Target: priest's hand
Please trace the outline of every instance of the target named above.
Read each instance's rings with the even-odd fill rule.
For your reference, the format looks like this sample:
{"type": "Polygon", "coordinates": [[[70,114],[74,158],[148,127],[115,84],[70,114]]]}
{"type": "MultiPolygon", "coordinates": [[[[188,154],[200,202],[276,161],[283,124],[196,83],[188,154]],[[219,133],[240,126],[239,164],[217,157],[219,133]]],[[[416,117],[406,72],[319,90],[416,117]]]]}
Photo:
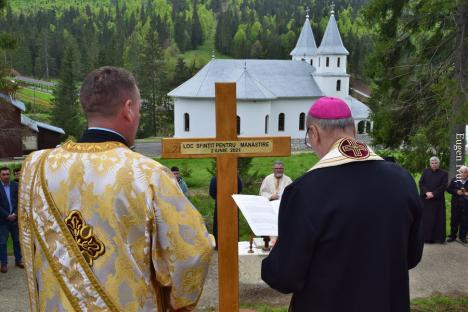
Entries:
{"type": "Polygon", "coordinates": [[[279,195],[276,193],[272,195],[269,199],[270,201],[277,200],[279,199],[279,195]]]}
{"type": "Polygon", "coordinates": [[[431,192],[426,192],[426,199],[430,199],[434,197],[433,193],[431,192]]]}
{"type": "Polygon", "coordinates": [[[7,220],[12,222],[15,221],[16,221],[17,217],[15,214],[10,214],[7,218],[7,220]]]}
{"type": "Polygon", "coordinates": [[[457,195],[461,196],[464,195],[465,192],[462,190],[457,190],[457,195]]]}

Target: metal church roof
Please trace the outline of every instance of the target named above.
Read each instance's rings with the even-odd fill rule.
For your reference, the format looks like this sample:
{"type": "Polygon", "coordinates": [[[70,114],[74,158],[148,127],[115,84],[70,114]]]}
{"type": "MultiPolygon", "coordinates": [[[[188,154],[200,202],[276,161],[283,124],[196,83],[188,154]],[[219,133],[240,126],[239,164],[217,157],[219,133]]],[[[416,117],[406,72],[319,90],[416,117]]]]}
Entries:
{"type": "Polygon", "coordinates": [[[213,59],[198,72],[198,73],[181,85],[170,92],[168,95],[172,97],[199,98],[215,98],[215,82],[237,82],[237,99],[242,100],[269,100],[277,98],[289,98],[318,97],[324,95],[312,75],[314,68],[306,62],[302,62],[287,60],[247,60],[213,59]]]}
{"type": "Polygon", "coordinates": [[[321,55],[328,54],[337,55],[335,54],[344,55],[348,55],[349,53],[347,49],[344,46],[338,29],[336,20],[334,16],[334,12],[332,11],[323,37],[320,45],[317,51],[317,53],[321,55]]]}
{"type": "Polygon", "coordinates": [[[304,23],[299,37],[295,47],[290,54],[292,56],[306,56],[315,55],[317,52],[317,47],[309,19],[308,14],[304,23]]]}
{"type": "Polygon", "coordinates": [[[344,99],[350,108],[352,113],[352,117],[356,120],[368,119],[370,115],[370,110],[367,105],[366,105],[355,98],[351,96],[348,96],[344,99]]]}

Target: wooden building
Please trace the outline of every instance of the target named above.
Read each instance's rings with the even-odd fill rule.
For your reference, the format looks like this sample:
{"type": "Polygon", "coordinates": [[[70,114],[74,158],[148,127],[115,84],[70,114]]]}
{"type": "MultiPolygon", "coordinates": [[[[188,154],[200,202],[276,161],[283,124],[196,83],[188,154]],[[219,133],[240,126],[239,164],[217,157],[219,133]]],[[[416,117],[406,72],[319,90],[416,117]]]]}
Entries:
{"type": "Polygon", "coordinates": [[[23,114],[25,111],[25,106],[22,102],[0,93],[0,158],[8,158],[21,157],[28,154],[32,151],[56,147],[60,143],[65,132],[60,128],[41,122],[32,119],[23,114]]]}
{"type": "Polygon", "coordinates": [[[23,155],[22,148],[22,137],[24,129],[21,123],[21,115],[25,110],[25,105],[20,101],[18,101],[0,92],[0,158],[18,157],[23,155]]]}

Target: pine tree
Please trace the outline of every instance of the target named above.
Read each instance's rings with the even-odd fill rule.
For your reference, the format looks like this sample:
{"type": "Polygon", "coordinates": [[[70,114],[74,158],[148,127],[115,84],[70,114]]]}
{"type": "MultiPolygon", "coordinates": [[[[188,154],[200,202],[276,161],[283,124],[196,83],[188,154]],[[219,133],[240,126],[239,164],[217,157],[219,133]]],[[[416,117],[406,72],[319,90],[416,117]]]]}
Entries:
{"type": "Polygon", "coordinates": [[[67,43],[61,68],[60,79],[54,92],[54,106],[52,110],[52,123],[56,126],[63,128],[66,134],[75,138],[77,138],[82,134],[83,128],[82,115],[79,106],[78,91],[77,84],[80,79],[79,51],[74,41],[71,37],[67,43]]]}
{"type": "MultiPolygon", "coordinates": [[[[4,78],[8,75],[7,63],[3,65],[5,66],[0,65],[0,91],[9,94],[13,94],[17,90],[17,86],[9,80],[4,78]]],[[[0,31],[0,52],[0,56],[8,50],[15,48],[17,42],[8,34],[0,31]]],[[[0,0],[0,13],[1,15],[3,10],[6,5],[6,0],[0,0]]]]}
{"type": "Polygon", "coordinates": [[[198,14],[197,7],[197,1],[195,0],[193,2],[193,11],[192,22],[191,33],[192,31],[191,40],[191,45],[192,49],[196,49],[197,47],[203,43],[203,37],[202,30],[198,14]]]}
{"type": "Polygon", "coordinates": [[[178,58],[177,61],[175,69],[174,76],[172,83],[172,87],[174,88],[178,86],[187,80],[192,76],[191,73],[190,69],[187,67],[185,62],[182,58],[178,58]]]}
{"type": "Polygon", "coordinates": [[[166,91],[166,71],[161,48],[158,37],[158,33],[152,29],[148,29],[145,36],[144,45],[142,49],[140,66],[136,74],[138,78],[142,101],[142,122],[140,128],[140,134],[144,136],[156,136],[158,133],[158,127],[161,128],[162,114],[162,106],[166,91]]]}

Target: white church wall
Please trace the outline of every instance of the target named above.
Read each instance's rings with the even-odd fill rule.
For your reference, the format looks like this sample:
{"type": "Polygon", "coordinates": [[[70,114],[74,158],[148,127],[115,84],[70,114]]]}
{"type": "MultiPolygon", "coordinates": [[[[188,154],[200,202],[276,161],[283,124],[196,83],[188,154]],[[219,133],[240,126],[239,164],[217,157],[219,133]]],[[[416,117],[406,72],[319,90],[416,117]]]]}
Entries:
{"type": "MultiPolygon", "coordinates": [[[[303,113],[305,118],[310,107],[318,98],[312,98],[310,99],[278,99],[274,101],[238,101],[237,114],[241,119],[241,127],[240,136],[262,136],[266,135],[289,136],[293,138],[304,138],[306,129],[299,130],[299,124],[300,114],[303,113]],[[284,113],[285,118],[284,127],[284,131],[278,131],[279,114],[284,113]],[[268,114],[268,133],[265,134],[265,118],[268,114]]],[[[182,138],[195,137],[213,137],[216,135],[215,122],[214,99],[192,99],[176,98],[174,105],[174,117],[175,133],[174,137],[182,138]],[[188,113],[190,118],[190,130],[185,132],[184,113],[188,113]]]]}
{"type": "Polygon", "coordinates": [[[291,136],[291,138],[304,138],[306,130],[306,128],[299,130],[299,122],[300,114],[303,113],[307,116],[307,113],[310,107],[318,98],[311,98],[309,99],[279,99],[272,103],[271,107],[270,126],[271,131],[269,133],[270,135],[287,136],[291,136]],[[285,125],[284,131],[278,131],[279,116],[280,112],[285,114],[285,125]]]}
{"type": "Polygon", "coordinates": [[[326,96],[330,96],[344,98],[349,95],[349,76],[339,75],[314,75],[315,80],[323,92],[326,96]],[[340,91],[337,91],[337,81],[340,80],[340,91]]]}
{"type": "Polygon", "coordinates": [[[317,69],[317,73],[327,73],[346,74],[347,58],[345,55],[319,55],[318,58],[317,69]],[[327,56],[329,59],[329,66],[326,66],[326,62],[327,56]],[[340,59],[339,63],[340,63],[338,68],[338,59],[340,59]]]}
{"type": "Polygon", "coordinates": [[[175,98],[174,105],[174,137],[186,138],[187,137],[214,137],[216,131],[214,122],[215,118],[214,101],[211,99],[197,99],[175,98]],[[184,116],[185,112],[189,114],[190,122],[190,126],[189,131],[185,131],[184,116]]]}
{"type": "MultiPolygon", "coordinates": [[[[237,114],[241,119],[240,136],[259,136],[268,135],[265,132],[265,116],[270,115],[271,101],[238,101],[237,106],[237,114]]],[[[268,117],[271,119],[271,116],[268,117]]]]}

